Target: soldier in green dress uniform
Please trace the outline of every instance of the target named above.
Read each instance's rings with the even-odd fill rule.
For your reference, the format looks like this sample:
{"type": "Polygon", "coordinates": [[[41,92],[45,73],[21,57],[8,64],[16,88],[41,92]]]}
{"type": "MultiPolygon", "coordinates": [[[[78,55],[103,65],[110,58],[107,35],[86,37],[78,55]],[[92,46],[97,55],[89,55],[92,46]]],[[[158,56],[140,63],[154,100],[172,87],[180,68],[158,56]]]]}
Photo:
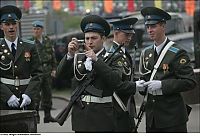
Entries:
{"type": "MultiPolygon", "coordinates": [[[[52,108],[52,78],[55,78],[56,70],[56,61],[53,44],[51,40],[46,36],[43,35],[44,27],[44,23],[41,21],[37,21],[39,20],[32,22],[33,28],[33,37],[30,39],[33,40],[35,43],[36,47],[42,67],[43,71],[43,73],[41,85],[41,98],[39,93],[38,95],[38,100],[36,104],[36,108],[38,112],[40,104],[40,99],[41,101],[41,107],[44,111],[44,123],[55,122],[55,121],[52,117],[50,112],[52,108]]],[[[39,112],[38,114],[38,122],[39,120],[39,112]]]]}
{"type": "Polygon", "coordinates": [[[8,5],[0,8],[0,14],[1,28],[4,33],[4,37],[0,41],[0,97],[1,95],[0,102],[0,109],[7,110],[34,109],[34,104],[36,95],[39,90],[40,81],[40,77],[42,73],[42,70],[39,62],[39,58],[35,47],[33,42],[18,37],[18,24],[21,18],[22,14],[19,8],[14,6],[8,5]]]}
{"type": "Polygon", "coordinates": [[[85,46],[84,44],[85,51],[82,53],[77,52],[79,47],[77,38],[72,38],[72,41],[68,45],[68,52],[61,61],[58,67],[57,72],[57,76],[60,77],[72,78],[72,87],[74,88],[80,85],[89,78],[93,78],[93,80],[85,90],[85,94],[82,95],[81,102],[82,104],[78,103],[78,102],[73,105],[72,114],[72,129],[76,132],[114,132],[115,126],[115,122],[114,113],[113,109],[112,96],[117,84],[121,81],[122,69],[121,60],[122,56],[119,52],[114,55],[108,62],[104,62],[104,58],[107,58],[110,54],[106,52],[105,48],[103,48],[103,43],[110,32],[110,27],[108,23],[102,18],[96,15],[88,15],[82,19],[81,24],[81,28],[85,35],[85,46]]]}
{"type": "Polygon", "coordinates": [[[149,81],[155,64],[162,53],[163,49],[167,46],[170,41],[165,35],[166,23],[167,20],[171,19],[171,16],[166,12],[158,8],[154,7],[147,7],[143,9],[142,8],[141,13],[144,17],[145,22],[145,26],[149,35],[150,39],[154,40],[154,44],[144,49],[141,54],[140,63],[140,71],[144,78],[147,82],[143,84],[147,89],[147,102],[145,110],[146,114],[146,132],[187,132],[187,127],[186,123],[188,120],[188,116],[186,108],[181,93],[182,92],[190,90],[195,87],[196,84],[192,67],[191,67],[189,58],[187,52],[175,43],[168,49],[163,59],[158,68],[153,80],[149,81]]]}
{"type": "Polygon", "coordinates": [[[141,83],[145,82],[143,81],[138,81],[134,82],[133,79],[134,68],[132,60],[132,58],[126,48],[130,43],[131,39],[135,33],[133,25],[137,22],[138,18],[125,18],[118,20],[111,22],[110,22],[113,26],[113,36],[114,34],[113,44],[111,47],[110,52],[113,52],[118,46],[123,45],[120,51],[123,55],[122,62],[121,60],[123,67],[123,72],[122,79],[123,83],[118,86],[115,94],[113,95],[114,99],[113,103],[114,103],[116,123],[116,127],[115,131],[118,132],[131,132],[135,126],[134,117],[136,117],[136,110],[134,96],[133,96],[141,83]]]}

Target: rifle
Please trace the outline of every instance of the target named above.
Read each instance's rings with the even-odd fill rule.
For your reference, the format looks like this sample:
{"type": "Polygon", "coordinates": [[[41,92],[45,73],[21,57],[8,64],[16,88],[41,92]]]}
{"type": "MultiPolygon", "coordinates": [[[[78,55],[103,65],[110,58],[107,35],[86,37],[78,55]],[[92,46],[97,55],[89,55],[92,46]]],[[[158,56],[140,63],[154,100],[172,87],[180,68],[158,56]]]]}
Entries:
{"type": "Polygon", "coordinates": [[[140,109],[138,113],[137,119],[138,119],[137,123],[134,129],[133,128],[133,132],[137,133],[137,130],[141,122],[145,111],[145,107],[147,102],[147,93],[144,97],[143,101],[140,107],[140,109]]]}
{"type": "MultiPolygon", "coordinates": [[[[81,107],[84,108],[84,107],[81,101],[81,97],[85,91],[91,94],[94,94],[94,90],[91,92],[86,91],[86,89],[89,85],[94,79],[92,78],[93,76],[93,71],[92,71],[88,78],[86,79],[88,80],[84,80],[82,84],[77,87],[76,88],[73,92],[75,92],[72,95],[68,104],[56,117],[55,119],[57,123],[58,122],[60,126],[62,126],[67,118],[70,112],[72,107],[75,102],[79,102],[80,105],[81,103],[81,107]]],[[[108,62],[115,54],[116,53],[120,50],[123,45],[120,45],[111,55],[104,58],[104,62],[108,62]]],[[[101,96],[102,92],[101,93],[98,89],[98,91],[95,91],[95,95],[97,96],[101,96]]],[[[95,89],[94,87],[93,89],[95,89]]]]}

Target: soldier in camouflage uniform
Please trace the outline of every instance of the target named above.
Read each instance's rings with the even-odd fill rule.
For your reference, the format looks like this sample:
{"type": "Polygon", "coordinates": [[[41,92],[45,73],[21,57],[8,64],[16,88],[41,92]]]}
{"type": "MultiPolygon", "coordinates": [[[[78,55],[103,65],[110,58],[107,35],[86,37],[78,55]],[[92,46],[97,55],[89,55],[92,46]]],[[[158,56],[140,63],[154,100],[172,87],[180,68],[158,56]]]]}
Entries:
{"type": "Polygon", "coordinates": [[[40,77],[42,73],[42,70],[40,66],[39,59],[36,49],[33,42],[19,38],[17,35],[18,23],[21,18],[22,14],[19,8],[9,5],[3,7],[0,9],[1,29],[3,30],[5,37],[0,40],[0,109],[7,110],[11,110],[34,109],[34,103],[36,95],[39,90],[40,81],[40,77]]]}
{"type": "MultiPolygon", "coordinates": [[[[56,60],[53,45],[49,38],[47,36],[43,36],[43,22],[39,21],[35,21],[31,24],[33,24],[33,36],[31,40],[32,40],[35,42],[37,50],[42,66],[43,71],[43,75],[41,84],[41,106],[43,110],[44,108],[44,123],[55,122],[55,121],[51,116],[50,109],[51,111],[52,105],[52,87],[51,89],[52,81],[52,77],[55,77],[56,69],[56,60]]],[[[39,98],[36,106],[37,110],[39,109],[40,102],[39,98]]]]}

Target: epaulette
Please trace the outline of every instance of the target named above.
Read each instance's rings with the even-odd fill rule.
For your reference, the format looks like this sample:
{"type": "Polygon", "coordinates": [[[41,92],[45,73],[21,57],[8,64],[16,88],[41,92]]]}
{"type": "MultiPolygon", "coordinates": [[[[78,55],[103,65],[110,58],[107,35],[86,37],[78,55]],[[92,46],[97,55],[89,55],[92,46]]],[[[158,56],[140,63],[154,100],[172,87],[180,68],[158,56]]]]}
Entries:
{"type": "Polygon", "coordinates": [[[170,46],[169,51],[176,53],[180,50],[181,49],[179,49],[175,47],[171,47],[170,46]]]}
{"type": "Polygon", "coordinates": [[[151,45],[144,48],[144,50],[145,50],[149,49],[153,47],[153,45],[151,45]]]}
{"type": "Polygon", "coordinates": [[[33,45],[35,44],[34,41],[23,38],[22,37],[22,41],[33,45]]]}

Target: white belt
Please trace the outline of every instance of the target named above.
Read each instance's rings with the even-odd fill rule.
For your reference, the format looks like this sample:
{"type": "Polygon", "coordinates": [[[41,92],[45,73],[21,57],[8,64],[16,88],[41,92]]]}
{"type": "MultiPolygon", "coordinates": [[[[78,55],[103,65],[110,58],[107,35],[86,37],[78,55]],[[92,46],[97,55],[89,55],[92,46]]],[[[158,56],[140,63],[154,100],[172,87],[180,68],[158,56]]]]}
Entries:
{"type": "Polygon", "coordinates": [[[83,95],[82,98],[83,96],[82,101],[87,102],[100,103],[107,103],[112,102],[112,96],[103,97],[101,98],[102,97],[97,97],[89,95],[83,95]]]}
{"type": "Polygon", "coordinates": [[[4,78],[0,78],[0,80],[2,83],[16,86],[24,85],[28,85],[31,79],[32,78],[24,79],[12,79],[4,78]]]}

